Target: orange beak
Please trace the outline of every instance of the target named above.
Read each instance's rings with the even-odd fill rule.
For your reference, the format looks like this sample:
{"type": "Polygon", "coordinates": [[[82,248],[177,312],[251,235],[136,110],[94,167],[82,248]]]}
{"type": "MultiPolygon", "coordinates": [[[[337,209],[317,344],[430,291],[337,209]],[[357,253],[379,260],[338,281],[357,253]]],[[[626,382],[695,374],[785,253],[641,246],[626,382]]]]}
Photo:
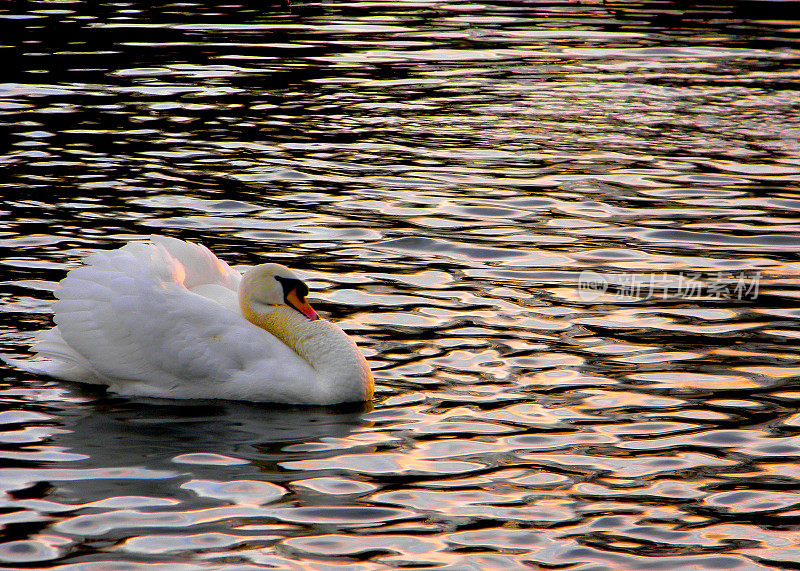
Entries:
{"type": "Polygon", "coordinates": [[[295,309],[302,313],[311,320],[316,320],[320,319],[318,315],[315,311],[305,299],[300,299],[297,294],[296,290],[292,290],[286,297],[287,302],[295,309]]]}

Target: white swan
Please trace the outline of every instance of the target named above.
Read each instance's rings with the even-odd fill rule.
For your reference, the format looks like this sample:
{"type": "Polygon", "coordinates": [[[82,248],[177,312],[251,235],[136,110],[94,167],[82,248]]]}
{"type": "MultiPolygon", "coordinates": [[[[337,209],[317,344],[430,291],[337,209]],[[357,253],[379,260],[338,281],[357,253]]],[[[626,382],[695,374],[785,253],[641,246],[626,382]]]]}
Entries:
{"type": "Polygon", "coordinates": [[[364,357],[352,340],[336,325],[318,317],[305,298],[309,288],[288,269],[278,264],[262,264],[241,275],[203,246],[172,238],[153,236],[149,242],[132,242],[117,250],[90,254],[82,267],[69,271],[56,292],[55,327],[40,334],[33,347],[42,359],[6,360],[30,372],[73,381],[103,384],[119,394],[174,398],[225,399],[319,405],[370,400],[373,393],[373,377],[364,357]]]}

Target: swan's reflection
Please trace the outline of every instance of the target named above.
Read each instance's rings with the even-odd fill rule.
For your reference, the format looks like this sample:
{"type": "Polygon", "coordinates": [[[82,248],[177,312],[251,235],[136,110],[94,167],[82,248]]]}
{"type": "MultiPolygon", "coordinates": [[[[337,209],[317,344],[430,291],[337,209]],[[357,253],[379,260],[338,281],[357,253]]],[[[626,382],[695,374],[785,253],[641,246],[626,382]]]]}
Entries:
{"type": "Polygon", "coordinates": [[[282,485],[298,477],[298,472],[280,469],[282,461],[320,457],[314,450],[313,442],[326,437],[344,439],[362,424],[363,408],[282,407],[226,401],[177,401],[112,398],[103,396],[78,405],[58,407],[59,426],[53,426],[49,416],[43,416],[44,429],[51,427],[50,436],[45,436],[40,452],[15,467],[0,469],[0,481],[19,498],[54,501],[46,512],[110,501],[117,507],[152,507],[170,505],[177,501],[186,509],[202,507],[209,503],[181,486],[188,481],[228,482],[245,481],[273,482],[282,485]],[[285,448],[312,442],[307,451],[305,446],[285,448]]]}
{"type": "Polygon", "coordinates": [[[340,407],[293,407],[229,401],[176,401],[156,399],[129,399],[115,398],[100,398],[81,414],[64,418],[63,426],[71,432],[58,436],[58,443],[74,452],[89,455],[91,464],[101,466],[142,465],[153,468],[177,467],[174,460],[178,456],[196,454],[215,454],[257,463],[280,461],[281,456],[290,456],[281,450],[289,444],[305,443],[324,437],[345,437],[363,423],[361,414],[368,409],[363,405],[340,407]]]}
{"type": "Polygon", "coordinates": [[[298,472],[281,469],[279,463],[292,459],[320,457],[313,443],[324,437],[344,442],[362,423],[363,405],[356,408],[284,407],[224,401],[177,401],[132,399],[93,395],[90,390],[74,389],[90,399],[46,407],[54,413],[28,417],[50,431],[30,455],[12,467],[0,468],[0,481],[9,493],[5,505],[20,512],[19,540],[53,528],[73,536],[105,534],[110,529],[153,526],[183,529],[206,520],[213,521],[242,517],[275,519],[267,507],[291,491],[286,484],[298,477],[298,472]]]}
{"type": "Polygon", "coordinates": [[[47,439],[49,446],[69,453],[73,461],[28,463],[3,475],[16,482],[12,488],[28,490],[26,496],[77,504],[110,498],[137,497],[155,497],[187,500],[194,495],[180,489],[181,484],[192,479],[220,481],[253,480],[281,483],[297,478],[297,472],[287,472],[278,467],[281,461],[317,457],[319,453],[283,450],[289,445],[313,442],[324,437],[345,438],[362,424],[363,405],[357,408],[287,407],[226,401],[181,401],[133,399],[103,396],[60,412],[59,432],[47,439]]]}

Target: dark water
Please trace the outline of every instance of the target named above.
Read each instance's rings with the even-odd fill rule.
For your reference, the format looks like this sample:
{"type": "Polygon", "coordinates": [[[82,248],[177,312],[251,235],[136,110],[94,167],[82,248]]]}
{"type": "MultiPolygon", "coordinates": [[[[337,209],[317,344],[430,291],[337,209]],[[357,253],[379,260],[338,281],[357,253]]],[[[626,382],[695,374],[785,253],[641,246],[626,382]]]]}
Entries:
{"type": "Polygon", "coordinates": [[[203,242],[235,266],[278,260],[309,277],[316,307],[352,333],[369,357],[379,383],[373,410],[296,409],[243,403],[128,400],[4,368],[0,388],[0,516],[3,568],[114,569],[365,569],[796,569],[800,564],[800,191],[800,23],[795,2],[693,3],[689,2],[357,1],[295,2],[293,7],[243,0],[163,3],[51,0],[0,5],[0,122],[6,143],[0,156],[0,332],[3,352],[22,354],[33,331],[48,327],[52,289],[88,250],[116,248],[134,236],[160,233],[203,242]]]}

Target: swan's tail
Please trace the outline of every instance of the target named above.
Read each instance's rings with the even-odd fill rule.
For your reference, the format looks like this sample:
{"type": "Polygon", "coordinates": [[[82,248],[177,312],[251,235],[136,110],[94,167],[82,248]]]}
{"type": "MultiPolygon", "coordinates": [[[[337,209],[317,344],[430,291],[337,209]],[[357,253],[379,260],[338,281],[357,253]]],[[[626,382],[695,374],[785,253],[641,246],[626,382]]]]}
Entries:
{"type": "Polygon", "coordinates": [[[0,359],[10,365],[30,373],[49,376],[71,381],[90,383],[104,383],[103,377],[93,369],[87,360],[81,356],[64,341],[59,332],[57,327],[39,333],[32,346],[37,354],[36,358],[24,359],[11,358],[5,355],[0,355],[0,359]]]}

